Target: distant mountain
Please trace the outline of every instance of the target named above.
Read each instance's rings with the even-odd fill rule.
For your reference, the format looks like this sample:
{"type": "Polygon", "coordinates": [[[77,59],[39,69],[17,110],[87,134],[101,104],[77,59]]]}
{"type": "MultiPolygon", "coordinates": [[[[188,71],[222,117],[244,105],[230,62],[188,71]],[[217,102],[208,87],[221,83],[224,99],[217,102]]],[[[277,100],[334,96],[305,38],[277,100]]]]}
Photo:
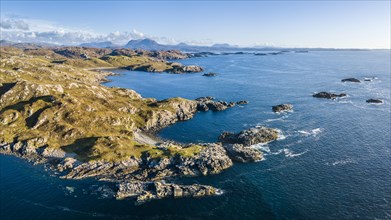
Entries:
{"type": "Polygon", "coordinates": [[[27,42],[21,42],[21,43],[9,41],[7,40],[0,40],[0,46],[11,46],[21,48],[34,48],[51,47],[56,47],[60,45],[50,44],[52,43],[38,42],[31,43],[27,42]]]}
{"type": "Polygon", "coordinates": [[[0,46],[10,46],[14,44],[13,42],[5,40],[0,40],[0,46]]]}
{"type": "Polygon", "coordinates": [[[216,47],[220,48],[229,47],[233,47],[229,44],[225,43],[221,44],[214,44],[210,47],[215,47],[216,49],[216,47]]]}
{"type": "Polygon", "coordinates": [[[120,46],[113,43],[109,41],[106,41],[102,42],[97,42],[83,43],[78,46],[80,46],[84,47],[99,48],[111,48],[120,47],[120,46]]]}
{"type": "Polygon", "coordinates": [[[168,45],[164,45],[160,44],[153,40],[146,38],[144,39],[135,40],[131,40],[123,47],[128,48],[135,49],[154,50],[166,50],[170,47],[168,45]]]}

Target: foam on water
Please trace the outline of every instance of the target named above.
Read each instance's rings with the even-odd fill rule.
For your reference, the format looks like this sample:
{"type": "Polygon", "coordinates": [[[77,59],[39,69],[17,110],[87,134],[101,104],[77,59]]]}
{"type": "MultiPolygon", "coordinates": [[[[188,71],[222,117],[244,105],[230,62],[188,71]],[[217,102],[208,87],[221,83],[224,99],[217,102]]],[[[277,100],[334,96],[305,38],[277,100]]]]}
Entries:
{"type": "Polygon", "coordinates": [[[304,136],[308,136],[313,135],[311,136],[316,136],[321,133],[322,133],[324,129],[320,128],[314,128],[316,129],[309,130],[305,131],[307,130],[302,130],[296,131],[300,134],[304,136]]]}
{"type": "Polygon", "coordinates": [[[325,164],[329,166],[342,166],[348,164],[356,163],[356,161],[352,159],[348,158],[348,159],[333,161],[335,162],[326,162],[325,164]]]}

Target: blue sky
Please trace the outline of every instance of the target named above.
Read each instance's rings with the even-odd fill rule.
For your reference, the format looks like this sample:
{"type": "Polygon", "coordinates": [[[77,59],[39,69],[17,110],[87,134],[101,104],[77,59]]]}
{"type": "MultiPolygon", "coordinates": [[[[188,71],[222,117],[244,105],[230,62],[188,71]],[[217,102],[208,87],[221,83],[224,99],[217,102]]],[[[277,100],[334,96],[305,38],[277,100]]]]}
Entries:
{"type": "Polygon", "coordinates": [[[75,44],[81,42],[110,40],[120,44],[132,39],[148,37],[163,43],[172,44],[182,42],[204,45],[216,43],[227,43],[244,46],[261,45],[296,47],[372,48],[390,48],[390,1],[211,1],[87,1],[5,1],[1,0],[1,39],[24,41],[43,41],[57,43],[75,44]]]}

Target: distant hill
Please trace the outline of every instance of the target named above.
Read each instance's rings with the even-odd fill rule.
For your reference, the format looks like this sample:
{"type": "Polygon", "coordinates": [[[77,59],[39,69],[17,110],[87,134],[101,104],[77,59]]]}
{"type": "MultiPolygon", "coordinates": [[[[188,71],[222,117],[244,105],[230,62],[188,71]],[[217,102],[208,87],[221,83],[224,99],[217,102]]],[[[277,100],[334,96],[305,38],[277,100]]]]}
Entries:
{"type": "Polygon", "coordinates": [[[166,49],[170,47],[168,45],[164,45],[160,44],[153,40],[147,38],[143,39],[135,40],[131,40],[123,47],[128,48],[135,49],[154,50],[168,50],[166,49]]]}
{"type": "Polygon", "coordinates": [[[115,44],[109,41],[106,41],[102,42],[97,42],[83,43],[78,46],[80,46],[84,47],[99,48],[109,48],[122,47],[120,46],[115,44]]]}

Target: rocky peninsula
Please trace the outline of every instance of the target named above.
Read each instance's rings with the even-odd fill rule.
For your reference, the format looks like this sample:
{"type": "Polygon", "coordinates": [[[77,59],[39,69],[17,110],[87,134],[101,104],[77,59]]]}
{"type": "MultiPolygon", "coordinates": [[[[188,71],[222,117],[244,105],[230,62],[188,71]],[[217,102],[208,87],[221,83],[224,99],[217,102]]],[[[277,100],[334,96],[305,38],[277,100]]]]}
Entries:
{"type": "MultiPolygon", "coordinates": [[[[213,143],[181,144],[156,140],[150,135],[160,129],[177,122],[191,119],[197,111],[220,111],[235,106],[235,102],[216,101],[211,97],[203,97],[196,100],[190,100],[176,97],[164,100],[157,100],[153,98],[144,98],[135,91],[128,89],[105,87],[102,83],[110,73],[103,71],[94,71],[90,70],[102,67],[121,68],[153,72],[183,73],[200,71],[200,67],[183,65],[165,61],[173,58],[182,59],[189,56],[178,51],[162,51],[156,52],[125,49],[99,49],[76,47],[52,48],[28,48],[0,47],[1,52],[0,81],[0,153],[14,155],[28,160],[34,163],[43,163],[61,178],[71,179],[94,178],[104,181],[115,182],[117,186],[115,198],[120,199],[134,196],[138,204],[154,199],[170,197],[195,197],[217,195],[222,191],[211,186],[199,185],[182,185],[164,182],[173,177],[210,175],[219,173],[233,165],[232,161],[247,162],[262,160],[262,153],[249,146],[254,144],[277,140],[277,130],[262,127],[250,129],[237,134],[225,133],[219,138],[221,142],[213,143]]],[[[243,101],[238,103],[247,104],[243,101]]]]}

